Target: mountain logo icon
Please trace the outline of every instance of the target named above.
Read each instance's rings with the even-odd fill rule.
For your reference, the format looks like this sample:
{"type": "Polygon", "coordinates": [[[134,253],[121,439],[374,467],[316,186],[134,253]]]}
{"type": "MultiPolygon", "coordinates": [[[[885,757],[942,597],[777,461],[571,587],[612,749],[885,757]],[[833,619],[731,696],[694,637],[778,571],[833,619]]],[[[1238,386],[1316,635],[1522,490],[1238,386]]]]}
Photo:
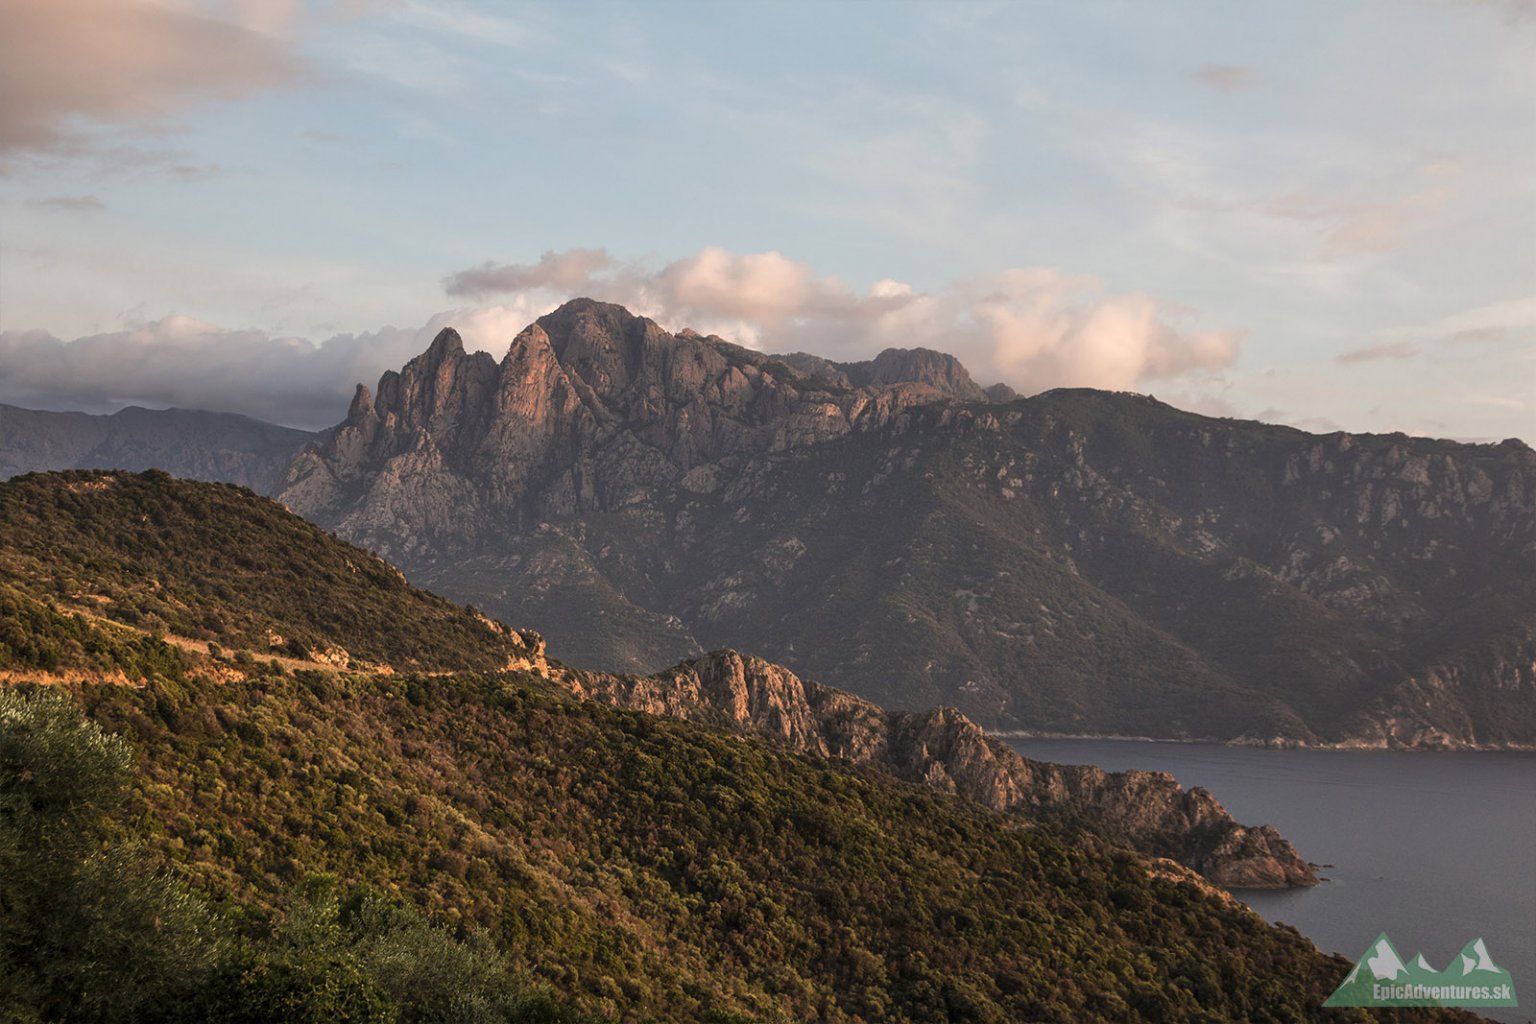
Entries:
{"type": "Polygon", "coordinates": [[[1386,934],[1382,932],[1324,1004],[1328,1007],[1404,1007],[1421,1006],[1460,1007],[1512,1007],[1518,1005],[1511,974],[1494,962],[1483,939],[1479,937],[1468,943],[1443,971],[1435,971],[1421,952],[1405,963],[1386,934]]]}

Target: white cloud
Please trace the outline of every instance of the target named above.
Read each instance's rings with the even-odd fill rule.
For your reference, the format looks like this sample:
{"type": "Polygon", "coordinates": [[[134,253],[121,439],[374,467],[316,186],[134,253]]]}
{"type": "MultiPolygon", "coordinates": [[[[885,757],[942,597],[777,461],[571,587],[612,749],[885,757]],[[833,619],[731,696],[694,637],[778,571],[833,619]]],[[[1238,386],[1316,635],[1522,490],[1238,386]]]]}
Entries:
{"type": "Polygon", "coordinates": [[[339,421],[357,381],[372,384],[385,369],[397,368],[424,349],[443,326],[455,326],[471,348],[503,349],[519,329],[549,308],[515,304],[441,313],[417,329],[384,328],[360,334],[339,334],[317,344],[302,338],[277,336],[254,330],[231,330],[178,314],[127,329],[64,341],[43,331],[0,331],[0,402],[34,408],[110,411],[132,404],[238,412],[275,422],[317,428],[339,421]]]}
{"type": "Polygon", "coordinates": [[[477,42],[502,46],[517,46],[526,40],[527,31],[517,23],[505,18],[476,11],[462,4],[434,2],[430,4],[410,0],[394,14],[395,20],[414,27],[466,38],[477,42]]]}
{"type": "Polygon", "coordinates": [[[935,292],[920,292],[902,282],[883,278],[862,294],[834,276],[820,276],[811,267],[776,252],[737,254],[714,246],[653,271],[586,250],[545,254],[536,265],[482,265],[446,278],[450,294],[514,293],[525,304],[533,292],[563,298],[579,294],[621,303],[675,330],[685,326],[772,351],[806,350],[841,359],[869,358],[885,347],[928,347],[957,354],[982,381],[1003,380],[1026,393],[1063,385],[1127,389],[1194,370],[1224,367],[1235,361],[1241,337],[1236,332],[1191,330],[1178,310],[1143,292],[1109,294],[1098,280],[1049,268],[1013,269],[960,281],[935,292]]]}
{"type": "Polygon", "coordinates": [[[1419,355],[1422,351],[1419,346],[1407,341],[1401,341],[1363,347],[1345,352],[1335,357],[1335,362],[1347,365],[1389,359],[1407,359],[1419,355]]]}
{"type": "Polygon", "coordinates": [[[889,278],[862,292],[778,253],[738,254],[711,247],[654,271],[614,260],[600,249],[547,253],[535,265],[485,265],[447,278],[480,295],[500,285],[511,293],[503,303],[439,312],[415,329],[392,328],[330,337],[318,344],[302,338],[226,328],[179,315],[66,341],[42,331],[0,332],[0,402],[35,408],[109,410],[128,404],[218,409],[311,428],[338,421],[356,382],[368,383],[422,351],[443,326],[458,329],[468,347],[500,354],[523,327],[576,293],[620,302],[674,330],[688,326],[757,348],[776,351],[805,350],[844,360],[869,358],[885,347],[928,347],[957,354],[983,384],[1002,379],[1025,393],[1063,385],[1128,389],[1191,371],[1229,366],[1238,350],[1237,334],[1187,329],[1178,312],[1145,293],[1108,294],[1099,281],[1050,269],[1008,270],[926,293],[889,278]]]}
{"type": "Polygon", "coordinates": [[[251,27],[206,16],[195,9],[149,0],[6,0],[0,7],[0,151],[70,150],[81,145],[78,123],[151,121],[200,98],[236,98],[294,81],[306,71],[282,40],[264,31],[281,25],[289,15],[283,4],[245,4],[243,14],[251,27]]]}
{"type": "Polygon", "coordinates": [[[495,294],[545,288],[568,291],[582,287],[597,273],[613,266],[614,262],[604,249],[572,249],[561,252],[546,251],[536,265],[497,265],[488,261],[480,266],[457,272],[444,279],[444,289],[449,296],[480,297],[495,294]]]}

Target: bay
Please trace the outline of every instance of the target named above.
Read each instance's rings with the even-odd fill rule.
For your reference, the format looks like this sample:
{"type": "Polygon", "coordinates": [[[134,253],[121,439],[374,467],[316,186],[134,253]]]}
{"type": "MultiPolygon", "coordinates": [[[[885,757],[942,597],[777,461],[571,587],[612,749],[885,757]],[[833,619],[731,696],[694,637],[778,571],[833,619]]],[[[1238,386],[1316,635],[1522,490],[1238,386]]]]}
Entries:
{"type": "Polygon", "coordinates": [[[1483,937],[1494,960],[1511,972],[1522,1008],[1480,1011],[1502,1022],[1536,1021],[1536,754],[1513,752],[1374,752],[1260,749],[1123,740],[1009,740],[1020,753],[1039,760],[1098,765],[1108,770],[1142,769],[1171,772],[1183,785],[1207,787],[1240,823],[1276,825],[1328,880],[1315,888],[1274,892],[1245,890],[1234,893],[1267,919],[1293,925],[1322,949],[1356,960],[1384,930],[1405,958],[1421,951],[1433,967],[1441,970],[1472,938],[1483,937]]]}

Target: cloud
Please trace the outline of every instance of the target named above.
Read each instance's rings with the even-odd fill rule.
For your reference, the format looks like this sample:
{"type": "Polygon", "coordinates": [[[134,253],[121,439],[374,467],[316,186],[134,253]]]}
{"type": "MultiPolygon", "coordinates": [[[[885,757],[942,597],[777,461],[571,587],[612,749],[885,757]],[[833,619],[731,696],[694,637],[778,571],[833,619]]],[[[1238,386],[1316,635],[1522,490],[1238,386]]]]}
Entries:
{"type": "Polygon", "coordinates": [[[372,384],[385,369],[396,368],[426,348],[441,327],[456,326],[470,347],[502,349],[521,327],[548,310],[546,306],[512,305],[440,313],[415,330],[389,327],[360,334],[339,334],[317,344],[301,338],[277,336],[254,330],[231,330],[178,314],[122,330],[65,341],[42,331],[0,331],[0,402],[34,408],[112,411],[130,404],[163,407],[201,408],[242,413],[275,422],[313,428],[331,425],[342,417],[356,381],[372,384]]]}
{"type": "Polygon", "coordinates": [[[1187,76],[1199,84],[1218,92],[1229,94],[1250,88],[1256,84],[1258,78],[1251,68],[1241,65],[1207,63],[1188,72],[1187,76]]]}
{"type": "Polygon", "coordinates": [[[1369,346],[1342,353],[1335,357],[1335,362],[1345,365],[1388,359],[1401,360],[1419,355],[1421,351],[1419,346],[1411,342],[1402,341],[1369,346]]]}
{"type": "Polygon", "coordinates": [[[1381,350],[1381,355],[1393,356],[1408,349],[1426,349],[1456,350],[1456,358],[1469,358],[1467,350],[1508,351],[1521,347],[1531,350],[1531,342],[1536,339],[1536,296],[1480,305],[1423,323],[1385,328],[1372,333],[1377,343],[1360,351],[1368,354],[1358,359],[1340,357],[1340,361],[1358,361],[1371,357],[1381,350]]]}
{"type": "Polygon", "coordinates": [[[1488,394],[1472,394],[1465,397],[1461,400],[1470,405],[1488,407],[1500,409],[1521,410],[1525,409],[1528,404],[1525,400],[1508,396],[1488,394]]]}
{"type": "Polygon", "coordinates": [[[458,295],[509,294],[504,302],[439,312],[417,328],[386,327],[359,334],[339,334],[322,341],[221,327],[181,314],[67,341],[41,330],[0,332],[0,402],[35,408],[110,411],[128,404],[216,409],[298,426],[319,427],[339,421],[356,382],[373,383],[385,369],[397,368],[424,349],[442,327],[453,326],[469,347],[500,355],[522,327],[578,293],[622,303],[674,330],[687,326],[771,351],[806,350],[843,360],[870,358],[885,347],[928,347],[956,354],[983,384],[1002,379],[1025,393],[1063,385],[1137,389],[1147,382],[1230,365],[1238,353],[1237,333],[1188,329],[1185,314],[1142,292],[1111,293],[1097,280],[1049,269],[1008,270],[925,292],[889,278],[861,291],[776,252],[745,254],[709,248],[655,270],[616,260],[603,250],[554,251],[527,265],[484,264],[445,279],[458,295]]]}
{"type": "Polygon", "coordinates": [[[516,46],[524,42],[528,34],[522,26],[508,19],[475,11],[461,4],[436,2],[429,4],[409,0],[394,15],[395,19],[413,27],[461,37],[483,44],[503,46],[516,46]]]}
{"type": "Polygon", "coordinates": [[[484,265],[450,275],[444,282],[451,295],[515,294],[526,304],[536,292],[556,300],[579,294],[618,302],[675,330],[685,326],[764,350],[804,350],[839,359],[869,358],[885,347],[928,347],[956,354],[983,381],[1003,380],[1026,393],[1064,385],[1127,389],[1194,370],[1227,367],[1237,358],[1241,337],[1235,332],[1190,330],[1184,314],[1145,292],[1109,293],[1100,281],[1047,268],[1013,269],[963,280],[929,293],[898,281],[881,279],[864,292],[777,252],[738,254],[715,246],[655,270],[614,260],[601,249],[546,253],[536,265],[484,265]]]}
{"type": "Polygon", "coordinates": [[[1303,193],[1286,194],[1254,205],[1263,215],[1282,221],[1300,222],[1316,225],[1322,233],[1325,255],[1330,257],[1365,252],[1383,252],[1398,248],[1411,230],[1442,205],[1445,195],[1442,189],[1420,191],[1400,199],[1383,201],[1326,200],[1303,193]]]}
{"type": "Polygon", "coordinates": [[[49,208],[77,212],[94,212],[104,210],[106,205],[97,197],[93,195],[81,195],[77,196],[58,196],[29,201],[29,205],[42,208],[49,208]]]}
{"type": "MultiPolygon", "coordinates": [[[[200,98],[234,99],[295,81],[306,71],[285,40],[239,23],[215,19],[193,9],[145,0],[6,0],[0,7],[0,153],[28,151],[71,151],[82,147],[80,124],[152,121],[200,98]]],[[[246,23],[269,28],[284,19],[283,4],[243,4],[246,23]]]]}
{"type": "Polygon", "coordinates": [[[1501,327],[1483,327],[1479,328],[1458,330],[1445,340],[1448,344],[1459,345],[1485,344],[1501,341],[1508,337],[1509,333],[1508,329],[1501,327]]]}
{"type": "Polygon", "coordinates": [[[571,249],[563,252],[545,252],[538,263],[523,265],[496,264],[488,261],[479,266],[451,274],[443,282],[446,294],[457,297],[476,297],[544,288],[567,291],[584,287],[594,274],[615,265],[605,249],[571,249]]]}

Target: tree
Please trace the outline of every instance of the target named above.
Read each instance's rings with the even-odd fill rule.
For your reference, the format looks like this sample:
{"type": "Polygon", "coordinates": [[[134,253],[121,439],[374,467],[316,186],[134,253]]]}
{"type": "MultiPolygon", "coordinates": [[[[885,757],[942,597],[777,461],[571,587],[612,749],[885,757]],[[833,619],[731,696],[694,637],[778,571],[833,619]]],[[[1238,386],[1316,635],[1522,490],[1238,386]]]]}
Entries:
{"type": "Polygon", "coordinates": [[[187,998],[202,989],[219,959],[222,941],[217,922],[204,905],[174,880],[140,871],[135,848],[110,840],[107,813],[120,802],[130,777],[131,754],[126,744],[84,719],[66,697],[45,688],[31,691],[0,690],[0,1023],[69,1020],[100,1022],[171,1020],[187,1006],[187,998]]]}

